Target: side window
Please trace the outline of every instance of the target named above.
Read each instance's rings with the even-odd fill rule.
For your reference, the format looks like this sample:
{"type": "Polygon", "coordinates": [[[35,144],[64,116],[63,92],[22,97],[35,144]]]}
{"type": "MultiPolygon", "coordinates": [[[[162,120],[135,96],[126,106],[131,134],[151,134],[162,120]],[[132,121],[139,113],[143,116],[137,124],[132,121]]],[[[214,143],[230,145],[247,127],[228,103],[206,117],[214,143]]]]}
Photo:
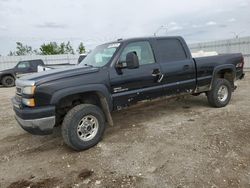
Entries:
{"type": "Polygon", "coordinates": [[[175,39],[158,39],[157,42],[159,54],[161,64],[162,63],[173,61],[185,60],[187,57],[184,49],[182,45],[179,40],[175,39]]]}
{"type": "Polygon", "coordinates": [[[133,42],[127,45],[124,49],[122,53],[120,58],[120,62],[125,62],[126,60],[126,55],[130,52],[135,52],[137,54],[139,61],[139,63],[140,65],[149,64],[155,63],[154,56],[150,45],[149,42],[145,41],[140,41],[142,42],[133,42]]]}
{"type": "Polygon", "coordinates": [[[33,67],[35,67],[39,65],[42,65],[44,63],[40,60],[36,60],[34,61],[30,61],[30,65],[33,67]]]}
{"type": "Polygon", "coordinates": [[[18,68],[22,69],[25,68],[29,68],[30,67],[30,63],[28,62],[21,62],[18,64],[18,68]]]}

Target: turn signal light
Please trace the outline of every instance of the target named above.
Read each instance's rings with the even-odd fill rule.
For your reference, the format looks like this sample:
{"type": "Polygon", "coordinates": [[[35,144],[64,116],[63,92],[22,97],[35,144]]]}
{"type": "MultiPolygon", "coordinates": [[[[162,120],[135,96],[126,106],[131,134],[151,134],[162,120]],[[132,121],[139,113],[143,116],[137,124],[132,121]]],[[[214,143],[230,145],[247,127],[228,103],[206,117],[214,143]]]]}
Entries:
{"type": "Polygon", "coordinates": [[[33,98],[29,99],[27,99],[23,98],[22,100],[23,104],[25,104],[27,106],[31,107],[35,107],[35,100],[33,98]]]}

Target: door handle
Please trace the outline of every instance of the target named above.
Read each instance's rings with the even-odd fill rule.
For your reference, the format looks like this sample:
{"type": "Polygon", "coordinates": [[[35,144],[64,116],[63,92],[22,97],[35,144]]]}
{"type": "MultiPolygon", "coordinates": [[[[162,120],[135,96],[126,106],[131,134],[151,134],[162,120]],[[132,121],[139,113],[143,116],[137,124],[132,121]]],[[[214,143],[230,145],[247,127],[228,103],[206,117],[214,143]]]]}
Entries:
{"type": "Polygon", "coordinates": [[[152,76],[155,77],[161,75],[161,73],[159,69],[154,69],[152,72],[152,76]]]}
{"type": "Polygon", "coordinates": [[[162,80],[164,76],[165,75],[161,73],[159,69],[154,69],[152,73],[153,78],[154,77],[158,77],[157,80],[157,81],[159,84],[162,80]]]}
{"type": "Polygon", "coordinates": [[[189,65],[184,65],[183,68],[183,70],[188,70],[189,69],[189,65]]]}

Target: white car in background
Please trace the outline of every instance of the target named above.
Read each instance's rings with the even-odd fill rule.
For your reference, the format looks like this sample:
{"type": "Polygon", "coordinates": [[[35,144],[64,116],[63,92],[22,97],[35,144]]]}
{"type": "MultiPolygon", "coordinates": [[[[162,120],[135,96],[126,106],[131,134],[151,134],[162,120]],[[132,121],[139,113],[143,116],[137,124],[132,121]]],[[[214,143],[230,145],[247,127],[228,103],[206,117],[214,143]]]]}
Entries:
{"type": "MultiPolygon", "coordinates": [[[[64,63],[66,64],[55,64],[47,65],[49,64],[45,65],[39,65],[37,68],[37,72],[47,71],[48,70],[61,68],[65,68],[71,66],[75,66],[76,64],[64,63]]],[[[79,58],[78,59],[77,64],[79,64],[87,55],[85,54],[80,54],[79,58]]]]}

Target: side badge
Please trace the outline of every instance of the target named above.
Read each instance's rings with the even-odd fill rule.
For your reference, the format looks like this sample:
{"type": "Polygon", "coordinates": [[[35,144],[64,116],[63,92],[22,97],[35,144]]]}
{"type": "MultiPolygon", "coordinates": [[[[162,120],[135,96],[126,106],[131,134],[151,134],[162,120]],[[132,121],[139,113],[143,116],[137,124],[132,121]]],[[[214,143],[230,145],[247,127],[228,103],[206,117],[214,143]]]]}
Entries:
{"type": "Polygon", "coordinates": [[[114,93],[125,91],[127,91],[129,89],[127,88],[118,87],[113,89],[114,93]]]}

